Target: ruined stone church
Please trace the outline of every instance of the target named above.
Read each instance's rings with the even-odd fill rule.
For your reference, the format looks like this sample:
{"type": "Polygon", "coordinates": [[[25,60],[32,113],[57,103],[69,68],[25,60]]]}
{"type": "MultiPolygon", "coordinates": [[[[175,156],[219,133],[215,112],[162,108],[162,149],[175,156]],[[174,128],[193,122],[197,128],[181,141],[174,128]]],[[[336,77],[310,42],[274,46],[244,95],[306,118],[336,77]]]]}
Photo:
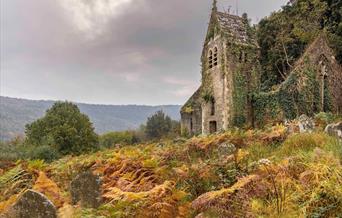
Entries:
{"type": "Polygon", "coordinates": [[[216,1],[214,1],[212,12],[201,58],[202,68],[202,83],[199,88],[181,109],[181,117],[182,129],[192,134],[197,134],[201,133],[206,134],[212,133],[226,129],[234,124],[234,122],[244,122],[252,119],[253,115],[251,100],[247,98],[240,102],[241,111],[234,110],[234,95],[237,94],[234,90],[234,80],[239,79],[247,82],[240,89],[244,89],[243,92],[250,92],[257,86],[259,69],[258,60],[258,47],[256,39],[252,31],[249,26],[247,17],[241,17],[226,13],[217,11],[216,1]]]}
{"type": "Polygon", "coordinates": [[[181,120],[182,132],[190,135],[199,134],[206,135],[225,130],[234,126],[254,126],[260,120],[290,118],[301,113],[308,114],[324,110],[325,105],[328,105],[327,95],[323,95],[328,90],[332,90],[329,100],[330,111],[337,113],[342,113],[342,69],[335,59],[332,52],[322,36],[312,44],[295,66],[287,81],[280,85],[277,91],[273,91],[269,93],[261,93],[257,96],[254,94],[259,92],[260,80],[259,48],[255,34],[248,21],[247,15],[238,16],[223,12],[217,10],[216,0],[214,0],[212,11],[201,57],[202,75],[202,84],[181,109],[181,120]],[[308,92],[317,93],[317,97],[309,98],[302,104],[295,99],[289,98],[290,103],[285,101],[286,96],[295,97],[299,93],[287,93],[286,91],[295,90],[287,85],[295,77],[298,82],[310,77],[300,70],[303,66],[304,61],[310,68],[310,72],[314,72],[315,84],[308,92]],[[289,115],[289,108],[296,112],[289,115]]]}

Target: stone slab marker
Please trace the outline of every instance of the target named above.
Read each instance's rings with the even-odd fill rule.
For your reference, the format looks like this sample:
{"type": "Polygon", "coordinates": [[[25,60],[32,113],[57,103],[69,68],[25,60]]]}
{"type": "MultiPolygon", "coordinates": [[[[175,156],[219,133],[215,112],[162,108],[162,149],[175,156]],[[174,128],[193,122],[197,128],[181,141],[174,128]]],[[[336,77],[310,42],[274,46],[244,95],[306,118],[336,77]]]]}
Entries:
{"type": "Polygon", "coordinates": [[[314,120],[306,115],[304,115],[304,114],[300,116],[298,120],[299,121],[298,123],[300,131],[300,133],[312,133],[315,127],[315,125],[314,120]]]}
{"type": "Polygon", "coordinates": [[[326,129],[325,127],[325,132],[332,136],[334,136],[340,139],[341,141],[342,139],[342,122],[338,122],[340,123],[331,124],[327,125],[326,129]]]}
{"type": "Polygon", "coordinates": [[[57,212],[55,207],[51,201],[42,194],[38,192],[32,190],[28,190],[25,192],[19,197],[17,201],[12,207],[9,211],[10,212],[3,217],[20,218],[57,218],[57,212]]]}
{"type": "Polygon", "coordinates": [[[101,202],[101,182],[99,177],[91,173],[93,172],[88,171],[80,174],[71,182],[71,186],[70,188],[72,199],[72,203],[76,205],[79,201],[80,202],[82,207],[89,208],[96,208],[100,206],[101,202]]]}

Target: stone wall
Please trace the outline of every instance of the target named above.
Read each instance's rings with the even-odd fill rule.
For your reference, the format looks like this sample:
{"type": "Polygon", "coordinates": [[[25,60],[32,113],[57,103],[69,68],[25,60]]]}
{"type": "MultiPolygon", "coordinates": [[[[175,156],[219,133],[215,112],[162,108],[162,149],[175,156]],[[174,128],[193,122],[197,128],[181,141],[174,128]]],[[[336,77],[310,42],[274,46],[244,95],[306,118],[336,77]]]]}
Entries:
{"type": "Polygon", "coordinates": [[[188,113],[182,113],[181,115],[181,119],[182,135],[197,135],[202,133],[202,115],[201,108],[199,107],[195,107],[192,112],[188,113]]]}
{"type": "Polygon", "coordinates": [[[262,126],[266,123],[275,122],[281,122],[285,119],[294,119],[303,114],[311,116],[319,112],[331,112],[336,114],[340,114],[342,110],[342,69],[335,59],[324,35],[320,35],[307,49],[303,56],[297,62],[294,68],[285,81],[274,91],[266,93],[255,93],[253,106],[256,111],[255,116],[258,126],[262,126]]]}
{"type": "Polygon", "coordinates": [[[225,129],[225,114],[228,109],[226,91],[227,87],[226,82],[226,73],[224,72],[224,68],[226,61],[223,54],[225,53],[225,43],[223,39],[219,36],[217,36],[206,45],[203,60],[204,69],[203,72],[203,79],[202,84],[204,84],[205,89],[204,100],[202,104],[202,130],[203,134],[208,134],[214,132],[210,130],[210,123],[216,122],[216,131],[220,131],[225,129]],[[217,49],[218,53],[218,60],[217,65],[210,68],[208,63],[209,51],[213,51],[213,50],[217,49]],[[213,103],[214,105],[214,114],[213,111],[213,103]]]}

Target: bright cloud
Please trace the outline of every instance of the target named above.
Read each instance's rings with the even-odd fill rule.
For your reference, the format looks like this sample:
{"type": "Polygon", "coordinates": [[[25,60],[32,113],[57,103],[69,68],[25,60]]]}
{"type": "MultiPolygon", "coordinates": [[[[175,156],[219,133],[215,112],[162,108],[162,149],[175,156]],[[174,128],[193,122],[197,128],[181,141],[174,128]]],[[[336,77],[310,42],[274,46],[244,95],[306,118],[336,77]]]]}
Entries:
{"type": "Polygon", "coordinates": [[[93,37],[101,33],[106,24],[116,15],[120,14],[120,9],[131,2],[131,0],[90,0],[92,1],[86,0],[60,0],[61,5],[65,8],[68,13],[68,15],[72,17],[72,21],[78,29],[88,34],[88,36],[93,37]]]}

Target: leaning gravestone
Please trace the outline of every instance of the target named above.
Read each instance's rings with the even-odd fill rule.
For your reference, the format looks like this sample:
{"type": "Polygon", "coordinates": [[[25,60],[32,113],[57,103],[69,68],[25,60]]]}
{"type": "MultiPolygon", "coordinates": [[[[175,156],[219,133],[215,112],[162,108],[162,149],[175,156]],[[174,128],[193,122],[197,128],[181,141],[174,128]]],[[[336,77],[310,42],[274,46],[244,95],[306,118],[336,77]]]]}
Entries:
{"type": "Polygon", "coordinates": [[[313,131],[315,127],[315,125],[314,120],[309,117],[305,115],[301,115],[298,120],[298,124],[300,132],[300,133],[304,133],[308,132],[309,133],[313,132],[313,131]]]}
{"type": "Polygon", "coordinates": [[[70,188],[72,199],[72,203],[76,205],[79,201],[81,205],[81,206],[87,208],[96,208],[100,206],[101,202],[101,190],[100,192],[101,185],[100,178],[89,171],[80,174],[71,182],[71,186],[70,188]]]}
{"type": "Polygon", "coordinates": [[[334,124],[330,124],[325,128],[325,132],[332,136],[338,137],[341,141],[342,139],[342,122],[341,122],[334,124]]]}
{"type": "Polygon", "coordinates": [[[27,190],[19,197],[17,201],[12,207],[9,211],[9,213],[6,217],[17,218],[57,218],[57,212],[55,207],[52,202],[48,199],[42,194],[38,192],[31,190],[27,190]]]}

